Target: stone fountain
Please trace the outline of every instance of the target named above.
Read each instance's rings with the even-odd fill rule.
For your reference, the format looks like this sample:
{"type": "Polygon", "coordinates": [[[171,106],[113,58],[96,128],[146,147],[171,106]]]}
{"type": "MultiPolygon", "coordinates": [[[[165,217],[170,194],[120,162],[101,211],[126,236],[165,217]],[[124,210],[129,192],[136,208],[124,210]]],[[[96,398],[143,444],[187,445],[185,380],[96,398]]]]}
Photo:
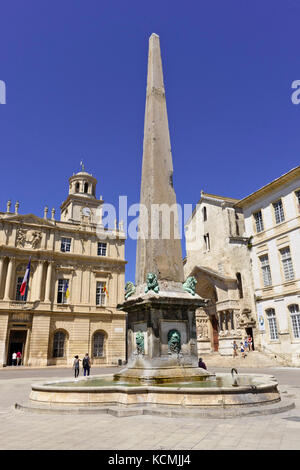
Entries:
{"type": "Polygon", "coordinates": [[[131,283],[127,286],[126,301],[118,307],[128,313],[128,367],[115,376],[116,380],[124,380],[144,384],[152,384],[170,382],[205,380],[210,374],[198,367],[195,310],[206,304],[195,292],[195,279],[191,278],[184,282],[181,242],[179,237],[178,216],[175,191],[173,185],[173,168],[162,66],[159,37],[152,33],[149,42],[148,71],[146,101],[140,205],[140,212],[136,262],[136,287],[131,283]]]}
{"type": "Polygon", "coordinates": [[[240,414],[247,414],[246,408],[251,407],[251,415],[259,407],[258,413],[280,411],[288,409],[286,404],[277,405],[281,400],[277,387],[276,379],[272,376],[261,375],[223,374],[214,375],[198,367],[195,310],[205,305],[205,301],[195,293],[196,281],[193,277],[184,280],[181,244],[179,234],[175,191],[173,185],[173,169],[159,39],[156,34],[152,34],[149,41],[148,70],[140,206],[139,233],[137,244],[136,271],[136,283],[126,283],[125,302],[117,307],[128,313],[128,362],[126,367],[114,376],[106,377],[90,377],[80,380],[53,382],[32,385],[30,399],[33,406],[75,406],[81,409],[91,408],[119,415],[138,413],[165,413],[169,416],[176,416],[192,412],[193,417],[206,410],[206,416],[211,412],[207,410],[244,409],[240,414]]]}

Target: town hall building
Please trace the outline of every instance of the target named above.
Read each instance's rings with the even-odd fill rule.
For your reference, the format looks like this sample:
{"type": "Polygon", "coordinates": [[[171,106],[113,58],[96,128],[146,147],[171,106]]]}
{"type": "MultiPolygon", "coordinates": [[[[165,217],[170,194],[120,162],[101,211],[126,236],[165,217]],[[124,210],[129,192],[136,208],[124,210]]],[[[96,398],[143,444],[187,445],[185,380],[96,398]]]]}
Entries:
{"type": "Polygon", "coordinates": [[[124,299],[125,260],[125,235],[121,226],[108,229],[102,226],[102,207],[104,200],[96,198],[96,179],[83,169],[69,178],[69,195],[61,206],[60,220],[55,220],[55,210],[52,209],[50,217],[46,206],[43,219],[32,214],[23,215],[19,214],[19,203],[15,203],[14,212],[11,211],[11,200],[7,204],[6,212],[0,212],[0,366],[11,365],[13,352],[22,352],[22,364],[30,366],[61,365],[71,365],[76,354],[82,357],[88,352],[93,364],[104,365],[121,364],[125,359],[126,314],[115,307],[124,299]],[[29,282],[24,295],[20,295],[20,288],[30,260],[30,273],[29,282]]]}

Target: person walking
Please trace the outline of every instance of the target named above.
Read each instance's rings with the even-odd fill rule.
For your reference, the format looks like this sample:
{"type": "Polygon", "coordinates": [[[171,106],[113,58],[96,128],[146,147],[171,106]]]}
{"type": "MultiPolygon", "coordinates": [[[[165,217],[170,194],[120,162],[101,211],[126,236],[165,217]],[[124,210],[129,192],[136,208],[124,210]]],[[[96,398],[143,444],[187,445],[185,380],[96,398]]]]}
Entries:
{"type": "Polygon", "coordinates": [[[245,353],[244,344],[242,341],[240,344],[240,349],[242,357],[245,358],[245,353]]]}
{"type": "Polygon", "coordinates": [[[82,362],[83,362],[84,376],[89,376],[90,374],[91,362],[88,353],[86,353],[84,358],[82,362]]]}
{"type": "Polygon", "coordinates": [[[16,352],[13,352],[12,357],[12,365],[15,366],[16,366],[17,362],[17,356],[16,352]]]}
{"type": "Polygon", "coordinates": [[[235,340],[233,342],[233,357],[237,357],[237,354],[238,346],[235,340]]]}
{"type": "Polygon", "coordinates": [[[21,361],[22,355],[20,351],[18,351],[17,355],[16,353],[17,361],[17,366],[21,365],[21,361]]]}
{"type": "Polygon", "coordinates": [[[247,336],[244,340],[244,346],[245,352],[248,352],[249,348],[247,336]]]}
{"type": "Polygon", "coordinates": [[[248,346],[249,352],[253,350],[252,339],[252,338],[250,334],[248,337],[248,346]]]}
{"type": "Polygon", "coordinates": [[[74,355],[73,369],[74,367],[74,375],[76,379],[79,375],[80,364],[81,358],[80,360],[77,354],[75,357],[74,355]]]}

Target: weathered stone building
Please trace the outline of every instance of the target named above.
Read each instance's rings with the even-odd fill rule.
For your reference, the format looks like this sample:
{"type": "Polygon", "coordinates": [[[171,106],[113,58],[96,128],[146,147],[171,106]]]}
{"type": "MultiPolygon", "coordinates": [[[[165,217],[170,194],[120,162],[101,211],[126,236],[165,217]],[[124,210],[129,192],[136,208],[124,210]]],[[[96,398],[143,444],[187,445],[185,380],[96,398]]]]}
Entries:
{"type": "Polygon", "coordinates": [[[281,357],[286,363],[299,366],[300,362],[300,165],[236,203],[236,208],[243,211],[245,222],[245,235],[251,238],[252,249],[250,253],[256,303],[257,321],[261,347],[263,351],[281,357]]]}
{"type": "Polygon", "coordinates": [[[50,219],[46,207],[43,219],[32,214],[19,215],[17,202],[14,213],[11,212],[11,201],[8,202],[6,212],[0,212],[0,365],[11,364],[12,352],[22,352],[23,364],[34,366],[72,364],[75,353],[82,357],[88,351],[94,364],[113,364],[125,359],[125,313],[116,309],[116,305],[124,299],[124,276],[126,263],[124,257],[125,235],[119,226],[111,230],[103,229],[101,208],[104,200],[95,198],[97,179],[83,170],[69,178],[69,195],[61,206],[61,216],[59,221],[55,219],[55,212],[53,208],[50,219]],[[23,296],[20,295],[20,287],[30,257],[31,269],[28,288],[23,296]]]}
{"type": "Polygon", "coordinates": [[[250,254],[248,246],[248,239],[244,233],[244,223],[242,211],[235,209],[236,199],[208,194],[201,192],[201,198],[186,226],[186,257],[184,261],[184,267],[185,277],[194,276],[197,280],[196,292],[202,297],[209,300],[207,306],[198,310],[196,318],[197,328],[198,350],[199,354],[217,351],[224,355],[232,354],[232,344],[235,339],[238,344],[247,334],[251,334],[255,344],[257,339],[256,334],[255,308],[250,263],[250,254]]]}
{"type": "Polygon", "coordinates": [[[187,224],[186,258],[184,262],[185,276],[194,275],[197,279],[197,293],[210,301],[207,306],[197,311],[198,353],[218,351],[222,354],[232,354],[232,344],[235,339],[238,343],[250,333],[254,340],[254,347],[268,354],[275,355],[291,365],[300,365],[300,167],[298,166],[250,195],[241,200],[201,193],[201,198],[187,224]]]}

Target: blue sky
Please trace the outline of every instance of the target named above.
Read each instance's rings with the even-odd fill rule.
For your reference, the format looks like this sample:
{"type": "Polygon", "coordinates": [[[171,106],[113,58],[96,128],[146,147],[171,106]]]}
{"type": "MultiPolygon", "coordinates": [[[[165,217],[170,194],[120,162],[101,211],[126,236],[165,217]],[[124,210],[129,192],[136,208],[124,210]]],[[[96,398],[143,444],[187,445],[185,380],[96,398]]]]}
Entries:
{"type": "MultiPolygon", "coordinates": [[[[296,0],[229,0],[193,1],[164,0],[147,2],[143,0],[50,0],[1,2],[0,21],[0,79],[6,82],[8,103],[0,106],[0,149],[1,165],[0,210],[5,210],[7,199],[20,200],[20,212],[43,216],[43,206],[55,207],[57,212],[68,191],[68,177],[80,170],[79,163],[83,157],[87,170],[98,179],[97,196],[103,195],[106,202],[117,204],[119,195],[127,195],[129,204],[139,202],[147,65],[148,39],[153,31],[160,35],[174,168],[174,184],[179,204],[197,203],[201,191],[239,198],[243,197],[299,164],[300,142],[300,106],[293,105],[291,83],[300,78],[299,39],[300,2],[296,0]]],[[[127,280],[134,280],[135,260],[135,242],[129,240],[126,245],[127,280]]]]}

